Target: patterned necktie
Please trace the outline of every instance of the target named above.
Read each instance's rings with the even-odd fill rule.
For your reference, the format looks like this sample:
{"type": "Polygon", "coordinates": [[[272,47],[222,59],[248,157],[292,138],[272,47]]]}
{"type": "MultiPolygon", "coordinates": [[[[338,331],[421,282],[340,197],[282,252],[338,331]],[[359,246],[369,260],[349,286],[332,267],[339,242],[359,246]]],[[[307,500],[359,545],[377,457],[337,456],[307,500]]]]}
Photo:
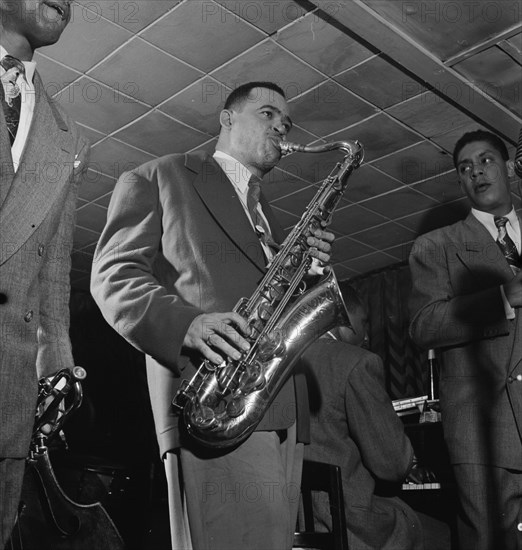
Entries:
{"type": "Polygon", "coordinates": [[[254,175],[250,179],[248,186],[247,199],[247,207],[252,221],[259,239],[269,248],[272,253],[272,257],[278,251],[280,247],[273,239],[269,228],[263,217],[261,215],[258,208],[260,194],[261,192],[259,180],[254,175]]]}
{"type": "Polygon", "coordinates": [[[20,119],[21,105],[21,94],[16,82],[20,75],[25,80],[25,68],[22,62],[16,58],[6,55],[0,61],[0,65],[6,72],[2,77],[1,101],[9,134],[11,145],[14,143],[20,119]],[[7,88],[7,94],[4,88],[4,84],[7,88]],[[10,76],[6,80],[6,75],[10,76]]]}
{"type": "Polygon", "coordinates": [[[496,242],[500,248],[514,273],[516,274],[521,268],[520,257],[515,244],[507,232],[506,228],[506,224],[508,221],[508,217],[495,216],[494,221],[499,231],[498,237],[496,242]]]}

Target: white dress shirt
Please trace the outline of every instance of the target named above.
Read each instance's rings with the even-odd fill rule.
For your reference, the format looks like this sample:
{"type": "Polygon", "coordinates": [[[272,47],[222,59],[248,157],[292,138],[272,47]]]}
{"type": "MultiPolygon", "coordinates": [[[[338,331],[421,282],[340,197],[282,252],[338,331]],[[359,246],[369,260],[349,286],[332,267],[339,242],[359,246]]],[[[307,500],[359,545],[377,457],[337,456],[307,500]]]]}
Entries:
{"type": "MultiPolygon", "coordinates": [[[[232,184],[237,193],[244,210],[252,226],[257,233],[255,221],[251,219],[247,204],[248,184],[252,173],[241,163],[233,157],[222,151],[216,150],[213,157],[225,173],[232,184]]],[[[308,272],[309,276],[322,275],[324,272],[324,266],[314,257],[310,268],[308,272]]],[[[274,258],[274,251],[260,239],[260,243],[269,262],[274,258]]],[[[260,202],[257,206],[258,212],[265,222],[267,227],[271,228],[264,214],[260,202]]]]}
{"type": "MultiPolygon", "coordinates": [[[[513,241],[519,254],[521,254],[521,233],[519,220],[514,208],[504,217],[508,217],[508,223],[506,223],[506,231],[513,241]]],[[[495,216],[492,214],[471,208],[471,211],[474,216],[487,230],[495,241],[497,241],[499,231],[494,221],[495,216]]],[[[500,288],[501,292],[506,316],[507,319],[515,319],[515,310],[511,306],[505,295],[503,284],[500,288]]]]}
{"type": "MultiPolygon", "coordinates": [[[[236,191],[245,212],[254,230],[256,231],[255,221],[251,219],[247,204],[248,185],[252,174],[244,165],[225,152],[216,150],[213,157],[227,176],[236,191]]],[[[268,260],[272,259],[274,254],[270,248],[260,239],[260,243],[268,260]]],[[[270,226],[264,214],[260,203],[257,203],[257,210],[259,214],[265,222],[267,227],[271,227],[270,226]]]]}
{"type": "MultiPolygon", "coordinates": [[[[18,127],[16,137],[11,149],[15,173],[18,168],[20,161],[29,133],[35,108],[35,88],[33,82],[34,75],[36,67],[36,62],[32,61],[22,61],[25,67],[26,80],[20,75],[16,83],[19,87],[21,92],[21,107],[20,118],[18,127]]],[[[0,44],[0,59],[9,53],[0,44]]],[[[0,76],[6,72],[1,66],[0,68],[0,76]]]]}

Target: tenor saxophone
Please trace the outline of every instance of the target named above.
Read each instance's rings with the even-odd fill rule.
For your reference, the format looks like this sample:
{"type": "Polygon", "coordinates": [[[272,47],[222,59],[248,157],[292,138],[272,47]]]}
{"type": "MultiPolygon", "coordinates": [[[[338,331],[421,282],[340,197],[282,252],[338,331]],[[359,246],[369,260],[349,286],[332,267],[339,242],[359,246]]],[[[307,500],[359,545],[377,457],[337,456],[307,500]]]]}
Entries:
{"type": "Polygon", "coordinates": [[[247,319],[251,330],[249,351],[243,353],[239,360],[227,359],[217,366],[205,359],[191,380],[183,380],[173,400],[173,406],[181,414],[188,433],[202,445],[217,449],[222,449],[238,445],[253,432],[289,375],[298,358],[310,344],[327,331],[336,326],[350,323],[334,272],[330,270],[309,288],[306,277],[312,262],[311,251],[306,239],[314,231],[328,224],[347,186],[348,177],[362,162],[365,150],[359,141],[336,141],[314,146],[309,146],[283,141],[279,144],[282,156],[294,152],[319,153],[336,149],[343,151],[345,155],[323,182],[301,218],[281,246],[279,251],[268,266],[267,272],[251,297],[241,299],[233,310],[247,319]]]}

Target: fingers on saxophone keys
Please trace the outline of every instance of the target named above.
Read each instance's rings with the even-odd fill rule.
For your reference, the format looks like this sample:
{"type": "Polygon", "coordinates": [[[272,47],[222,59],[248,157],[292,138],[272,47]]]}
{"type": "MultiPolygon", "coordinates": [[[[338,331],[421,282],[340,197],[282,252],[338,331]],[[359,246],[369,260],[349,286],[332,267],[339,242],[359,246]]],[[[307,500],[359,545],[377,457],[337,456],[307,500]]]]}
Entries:
{"type": "Polygon", "coordinates": [[[239,360],[241,357],[241,352],[247,351],[251,346],[232,326],[228,325],[221,330],[223,330],[222,334],[218,334],[217,331],[208,334],[204,341],[208,351],[205,355],[213,362],[218,364],[223,361],[223,355],[234,360],[239,360]]]}
{"type": "Polygon", "coordinates": [[[307,238],[307,243],[310,247],[315,248],[321,252],[325,252],[326,253],[330,252],[331,248],[331,245],[329,241],[323,240],[316,237],[311,236],[307,238]]]}
{"type": "Polygon", "coordinates": [[[211,333],[207,337],[203,339],[204,345],[201,351],[206,359],[213,363],[217,365],[221,364],[223,361],[223,357],[214,351],[215,345],[214,343],[216,339],[215,333],[211,333]]]}

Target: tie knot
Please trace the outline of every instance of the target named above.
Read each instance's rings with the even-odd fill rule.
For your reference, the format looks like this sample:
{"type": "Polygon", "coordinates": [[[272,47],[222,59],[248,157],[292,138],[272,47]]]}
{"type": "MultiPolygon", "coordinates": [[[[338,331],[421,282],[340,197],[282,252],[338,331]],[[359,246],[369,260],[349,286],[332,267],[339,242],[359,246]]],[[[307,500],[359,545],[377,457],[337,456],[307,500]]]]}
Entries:
{"type": "Polygon", "coordinates": [[[507,222],[508,222],[508,217],[496,216],[494,218],[494,222],[497,228],[499,229],[505,227],[507,222]]]}
{"type": "Polygon", "coordinates": [[[15,69],[15,73],[25,76],[25,67],[22,61],[10,55],[5,55],[0,61],[0,66],[8,73],[11,69],[15,69]]]}

